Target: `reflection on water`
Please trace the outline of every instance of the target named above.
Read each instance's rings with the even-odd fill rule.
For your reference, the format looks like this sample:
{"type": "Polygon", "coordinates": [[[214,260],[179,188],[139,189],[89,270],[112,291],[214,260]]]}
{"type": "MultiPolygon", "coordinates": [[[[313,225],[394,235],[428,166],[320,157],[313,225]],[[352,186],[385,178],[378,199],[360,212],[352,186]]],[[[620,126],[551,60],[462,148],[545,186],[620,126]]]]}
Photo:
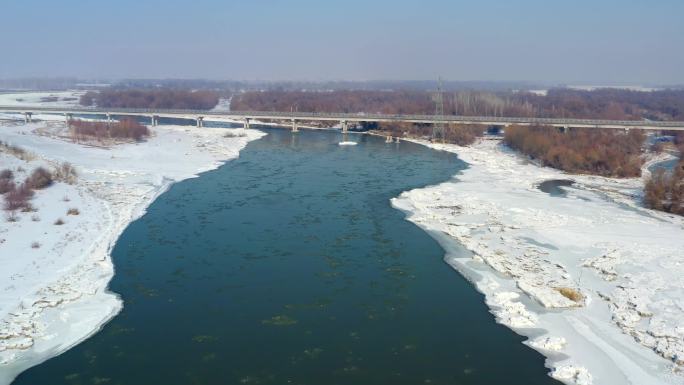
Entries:
{"type": "Polygon", "coordinates": [[[19,376],[16,385],[57,384],[181,384],[297,384],[328,385],[505,384],[517,379],[528,385],[556,383],[547,376],[542,356],[521,344],[521,337],[494,322],[480,294],[443,261],[443,251],[436,242],[389,205],[389,199],[402,191],[446,180],[464,166],[454,155],[430,150],[412,143],[386,144],[382,138],[356,136],[357,146],[338,146],[341,134],[303,131],[294,135],[284,130],[267,130],[269,135],[249,145],[238,159],[202,177],[176,184],[150,207],[146,215],[128,227],[112,252],[116,270],[110,289],[122,295],[125,309],[97,335],[69,351],[19,376]]]}

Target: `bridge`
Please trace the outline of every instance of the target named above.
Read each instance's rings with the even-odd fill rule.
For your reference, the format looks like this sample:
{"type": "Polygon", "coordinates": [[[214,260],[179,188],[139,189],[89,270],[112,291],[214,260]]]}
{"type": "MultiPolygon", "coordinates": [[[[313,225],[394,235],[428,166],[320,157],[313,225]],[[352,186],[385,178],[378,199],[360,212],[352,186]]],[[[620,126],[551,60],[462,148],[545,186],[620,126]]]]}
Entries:
{"type": "Polygon", "coordinates": [[[27,122],[31,122],[33,114],[56,114],[63,115],[67,123],[75,116],[104,116],[109,121],[115,116],[149,117],[152,126],[157,126],[159,118],[175,118],[195,120],[197,127],[203,127],[205,119],[218,118],[230,119],[244,122],[245,128],[249,128],[251,121],[266,120],[289,121],[293,131],[298,131],[298,126],[301,122],[322,121],[332,121],[339,122],[343,132],[347,132],[350,123],[404,122],[426,124],[456,124],[504,127],[511,125],[536,125],[551,126],[565,130],[572,128],[666,130],[684,131],[684,122],[640,120],[636,121],[552,118],[473,116],[441,115],[402,115],[351,113],[330,113],[251,111],[220,111],[157,109],[134,109],[79,107],[7,106],[0,106],[0,112],[22,114],[27,122]]]}

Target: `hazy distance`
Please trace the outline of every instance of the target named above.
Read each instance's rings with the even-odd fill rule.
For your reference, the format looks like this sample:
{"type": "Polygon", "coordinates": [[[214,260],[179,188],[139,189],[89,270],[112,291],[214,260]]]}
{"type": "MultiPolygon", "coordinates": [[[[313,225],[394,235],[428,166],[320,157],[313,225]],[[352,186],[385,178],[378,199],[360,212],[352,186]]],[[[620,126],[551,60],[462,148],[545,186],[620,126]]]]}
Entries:
{"type": "Polygon", "coordinates": [[[239,1],[199,0],[166,0],[99,2],[80,0],[51,1],[43,0],[3,1],[3,22],[0,26],[4,52],[0,61],[0,78],[41,77],[116,78],[201,78],[255,80],[299,80],[434,79],[438,76],[454,80],[538,81],[595,84],[684,84],[684,22],[684,3],[680,0],[661,0],[657,2],[604,0],[561,2],[534,0],[509,1],[407,0],[348,1],[278,0],[239,1]]]}

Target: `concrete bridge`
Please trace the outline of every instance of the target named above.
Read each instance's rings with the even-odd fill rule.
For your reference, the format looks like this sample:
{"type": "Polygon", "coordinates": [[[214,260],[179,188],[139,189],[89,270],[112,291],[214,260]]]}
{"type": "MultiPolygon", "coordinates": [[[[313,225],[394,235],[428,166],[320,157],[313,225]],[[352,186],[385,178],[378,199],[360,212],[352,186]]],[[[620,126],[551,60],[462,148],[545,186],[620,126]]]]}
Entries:
{"type": "Polygon", "coordinates": [[[31,122],[34,114],[62,114],[67,122],[75,116],[88,116],[96,115],[103,116],[111,121],[112,116],[149,117],[152,126],[157,126],[159,118],[175,118],[196,120],[197,127],[203,127],[204,121],[213,118],[226,118],[244,122],[244,127],[249,128],[252,121],[259,120],[273,120],[290,122],[293,131],[298,131],[300,122],[321,121],[330,121],[339,122],[343,132],[347,132],[349,123],[370,122],[403,122],[429,124],[461,124],[503,127],[511,125],[540,125],[557,127],[564,130],[571,128],[667,130],[684,131],[684,122],[668,121],[652,121],[648,120],[632,121],[550,118],[536,118],[444,115],[397,115],[354,113],[318,113],[296,112],[242,111],[232,111],[228,112],[193,110],[150,109],[129,109],[78,107],[41,107],[19,106],[0,106],[0,112],[23,114],[26,122],[31,122]]]}

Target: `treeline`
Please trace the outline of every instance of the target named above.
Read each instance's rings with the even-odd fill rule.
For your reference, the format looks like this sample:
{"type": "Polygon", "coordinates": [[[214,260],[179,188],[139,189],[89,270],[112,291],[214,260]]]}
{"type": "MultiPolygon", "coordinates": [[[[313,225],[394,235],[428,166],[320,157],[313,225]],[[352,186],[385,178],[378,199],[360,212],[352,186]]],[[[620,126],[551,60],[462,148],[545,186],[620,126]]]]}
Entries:
{"type": "Polygon", "coordinates": [[[75,120],[70,123],[70,133],[74,141],[82,141],[90,139],[95,139],[101,141],[105,139],[131,139],[136,141],[140,141],[151,134],[146,126],[131,118],[125,118],[119,121],[109,123],[105,122],[75,120]]]}
{"type": "Polygon", "coordinates": [[[640,176],[642,163],[641,154],[645,136],[641,130],[631,130],[626,133],[619,131],[584,129],[572,129],[565,134],[552,127],[544,127],[510,126],[505,131],[504,142],[510,147],[538,161],[543,165],[574,173],[585,173],[613,177],[633,177],[640,176]]]}
{"type": "Polygon", "coordinates": [[[231,110],[242,111],[274,111],[287,112],[291,111],[316,112],[365,113],[402,114],[423,114],[429,112],[434,113],[434,104],[429,93],[410,91],[358,91],[349,91],[313,92],[301,91],[255,91],[234,95],[231,101],[231,110]]]}
{"type": "Polygon", "coordinates": [[[104,90],[97,92],[90,91],[84,94],[80,98],[80,104],[84,106],[95,106],[105,108],[140,108],[163,109],[184,109],[207,110],[214,108],[219,103],[219,96],[216,92],[203,90],[195,91],[176,89],[142,90],[138,89],[127,89],[125,90],[104,90]]]}
{"type": "MultiPolygon", "coordinates": [[[[600,89],[592,91],[586,91],[567,89],[552,89],[545,95],[526,92],[498,92],[468,91],[448,92],[443,94],[444,106],[444,113],[448,115],[568,118],[631,120],[649,119],[654,120],[684,120],[684,90],[669,90],[646,92],[617,89],[600,89]]],[[[399,114],[434,114],[436,110],[433,93],[414,90],[388,91],[377,91],[367,90],[316,92],[272,90],[268,91],[251,91],[235,95],[231,102],[231,109],[238,111],[255,110],[288,112],[293,110],[311,112],[372,113],[399,114]]]]}
{"type": "Polygon", "coordinates": [[[433,126],[426,124],[400,123],[380,123],[377,128],[382,132],[390,135],[394,137],[407,137],[429,139],[441,142],[456,144],[462,146],[466,146],[473,143],[484,134],[485,127],[480,125],[445,125],[442,132],[435,132],[435,136],[433,139],[433,126]]]}
{"type": "Polygon", "coordinates": [[[644,204],[650,208],[680,215],[684,215],[684,160],[680,160],[671,173],[659,168],[646,183],[644,190],[644,204]]]}

